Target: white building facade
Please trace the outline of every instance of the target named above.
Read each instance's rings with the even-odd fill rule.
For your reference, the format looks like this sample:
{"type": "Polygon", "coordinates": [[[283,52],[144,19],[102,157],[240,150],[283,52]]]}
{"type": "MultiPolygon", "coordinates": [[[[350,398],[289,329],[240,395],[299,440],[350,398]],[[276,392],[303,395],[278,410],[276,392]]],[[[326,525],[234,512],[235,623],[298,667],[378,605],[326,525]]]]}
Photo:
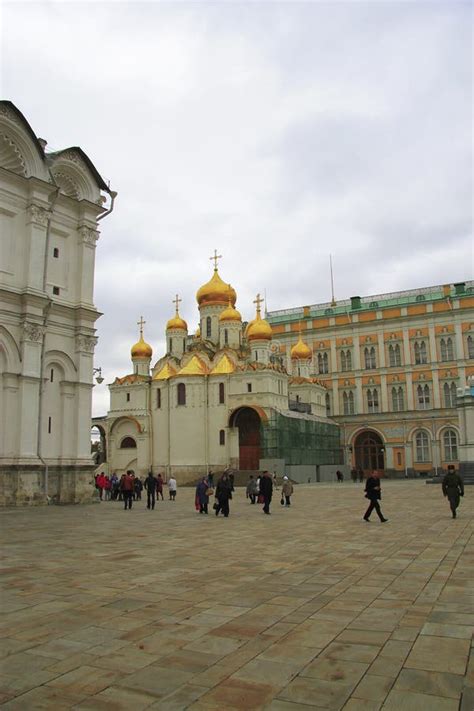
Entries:
{"type": "Polygon", "coordinates": [[[37,138],[24,116],[11,102],[1,101],[0,109],[0,505],[12,506],[47,502],[78,503],[92,499],[93,489],[90,484],[93,473],[90,442],[90,425],[96,321],[99,315],[93,300],[95,254],[99,220],[111,211],[115,197],[84,152],[76,147],[48,153],[45,140],[37,138]]]}

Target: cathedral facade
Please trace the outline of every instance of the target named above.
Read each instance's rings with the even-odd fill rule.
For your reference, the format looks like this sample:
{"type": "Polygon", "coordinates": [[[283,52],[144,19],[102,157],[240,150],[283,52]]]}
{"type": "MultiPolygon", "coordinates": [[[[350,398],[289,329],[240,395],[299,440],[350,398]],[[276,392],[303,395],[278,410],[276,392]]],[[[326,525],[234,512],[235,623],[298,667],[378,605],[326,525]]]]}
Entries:
{"type": "Polygon", "coordinates": [[[175,301],[175,313],[166,326],[166,353],[152,365],[152,348],[144,340],[142,319],[140,323],[140,339],[131,349],[132,372],[116,379],[110,386],[110,409],[106,417],[93,419],[93,423],[102,432],[108,471],[120,473],[129,468],[142,475],[149,471],[178,476],[181,482],[194,481],[210,470],[221,471],[228,466],[240,470],[254,470],[268,466],[306,472],[322,465],[337,465],[341,460],[339,427],[326,416],[325,387],[310,374],[312,351],[300,336],[295,337],[287,363],[273,347],[273,331],[261,312],[262,299],[257,295],[255,318],[246,324],[235,307],[237,296],[235,290],[220,278],[215,257],[214,271],[210,280],[197,291],[196,298],[199,311],[199,327],[194,335],[189,334],[187,323],[180,317],[178,296],[175,301]]]}

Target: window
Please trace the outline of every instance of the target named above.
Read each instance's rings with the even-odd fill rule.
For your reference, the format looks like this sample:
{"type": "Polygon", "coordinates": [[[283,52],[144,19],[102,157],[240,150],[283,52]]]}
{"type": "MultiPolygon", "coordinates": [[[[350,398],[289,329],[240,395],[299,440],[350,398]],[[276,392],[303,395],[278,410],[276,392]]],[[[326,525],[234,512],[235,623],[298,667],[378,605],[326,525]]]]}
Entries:
{"type": "Polygon", "coordinates": [[[341,370],[344,371],[348,371],[352,370],[352,355],[350,350],[345,351],[343,349],[341,352],[341,370]]]}
{"type": "Polygon", "coordinates": [[[429,409],[430,405],[430,390],[427,384],[423,386],[419,385],[417,388],[417,393],[418,409],[429,409]]]}
{"type": "Polygon", "coordinates": [[[247,383],[247,391],[248,393],[252,392],[252,383],[247,383]]]}
{"type": "Polygon", "coordinates": [[[51,434],[52,428],[52,417],[48,417],[48,434],[51,434]]]}
{"type": "Polygon", "coordinates": [[[402,387],[393,387],[391,392],[392,400],[392,410],[395,412],[404,411],[404,395],[402,387]]]}
{"type": "Polygon", "coordinates": [[[128,436],[123,439],[120,445],[120,448],[136,448],[136,442],[133,438],[128,436]]]}
{"type": "Polygon", "coordinates": [[[53,286],[53,294],[55,295],[59,295],[60,293],[60,288],[56,286],[53,286]]]}
{"type": "Polygon", "coordinates": [[[329,416],[331,412],[331,404],[330,397],[329,393],[326,393],[325,398],[326,414],[329,416]]]}
{"type": "Polygon", "coordinates": [[[179,383],[177,386],[177,405],[180,406],[185,406],[186,404],[186,387],[184,383],[179,383]]]}
{"type": "Polygon", "coordinates": [[[367,389],[367,405],[369,413],[379,413],[379,405],[378,392],[376,388],[372,389],[367,389]]]}
{"type": "Polygon", "coordinates": [[[58,248],[54,248],[53,251],[53,257],[55,258],[59,258],[59,250],[58,248]]]}
{"type": "Polygon", "coordinates": [[[364,350],[365,369],[376,369],[376,358],[375,349],[373,346],[369,349],[367,346],[364,350]]]}
{"type": "Polygon", "coordinates": [[[224,383],[219,383],[219,404],[224,404],[225,402],[225,388],[224,383]]]}
{"type": "Polygon", "coordinates": [[[161,390],[159,387],[156,392],[156,405],[157,409],[161,409],[161,390]]]}
{"type": "Polygon", "coordinates": [[[414,345],[415,363],[416,365],[423,364],[427,364],[427,352],[426,345],[425,341],[416,341],[414,345]]]}
{"type": "Polygon", "coordinates": [[[187,339],[183,338],[183,352],[187,351],[186,350],[186,340],[187,339]]]}
{"type": "Polygon", "coordinates": [[[51,368],[50,375],[50,382],[52,383],[54,380],[54,370],[55,369],[51,368]]]}
{"type": "Polygon", "coordinates": [[[468,354],[468,359],[474,359],[474,340],[470,334],[467,338],[468,354]]]}
{"type": "Polygon", "coordinates": [[[441,357],[441,361],[449,361],[454,360],[454,352],[452,339],[449,336],[447,339],[443,338],[441,339],[440,344],[441,357]]]}
{"type": "Polygon", "coordinates": [[[344,415],[350,415],[354,414],[354,395],[352,391],[348,392],[343,392],[343,411],[344,415]]]}
{"type": "Polygon", "coordinates": [[[417,462],[426,462],[430,461],[429,442],[427,433],[423,431],[416,432],[415,441],[415,453],[417,462]]]}
{"type": "Polygon", "coordinates": [[[228,329],[224,329],[224,344],[227,345],[228,345],[228,340],[229,342],[228,335],[228,329]]]}
{"type": "Polygon", "coordinates": [[[169,341],[169,351],[171,354],[173,347],[173,340],[170,336],[169,341]]]}
{"type": "Polygon", "coordinates": [[[223,429],[219,431],[219,444],[221,445],[225,445],[225,429],[224,431],[223,429]]]}
{"type": "Polygon", "coordinates": [[[402,465],[402,456],[400,452],[397,452],[397,465],[400,466],[402,465]]]}
{"type": "Polygon", "coordinates": [[[324,354],[319,353],[318,356],[318,373],[321,374],[326,374],[329,372],[328,363],[328,355],[326,351],[324,354]]]}
{"type": "Polygon", "coordinates": [[[399,344],[389,344],[389,367],[396,367],[401,366],[401,353],[399,344]]]}
{"type": "Polygon", "coordinates": [[[445,461],[455,461],[458,459],[457,440],[457,436],[455,430],[446,430],[443,435],[444,455],[445,461]]]}
{"type": "Polygon", "coordinates": [[[126,401],[129,402],[130,400],[130,393],[126,393],[126,401]]]}
{"type": "Polygon", "coordinates": [[[206,319],[206,337],[209,338],[211,337],[212,331],[212,321],[210,316],[209,315],[206,319]]]}
{"type": "Polygon", "coordinates": [[[449,408],[450,407],[456,407],[457,394],[456,390],[456,386],[454,382],[450,384],[445,383],[443,387],[444,399],[445,403],[445,407],[449,408]]]}

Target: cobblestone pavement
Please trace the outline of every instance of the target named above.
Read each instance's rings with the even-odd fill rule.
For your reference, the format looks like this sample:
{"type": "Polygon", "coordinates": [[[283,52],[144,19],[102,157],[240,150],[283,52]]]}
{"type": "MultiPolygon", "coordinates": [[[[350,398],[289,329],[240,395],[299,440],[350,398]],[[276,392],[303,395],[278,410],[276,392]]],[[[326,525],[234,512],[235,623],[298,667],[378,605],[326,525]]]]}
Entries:
{"type": "Polygon", "coordinates": [[[306,711],[313,709],[383,711],[472,711],[474,707],[474,659],[470,656],[474,623],[474,558],[473,554],[474,488],[468,488],[457,519],[453,521],[439,488],[418,481],[384,482],[383,510],[390,522],[362,521],[366,501],[359,483],[296,486],[292,509],[282,509],[277,492],[270,517],[248,503],[241,488],[235,493],[229,519],[194,512],[192,489],[179,489],[177,502],[161,501],[149,512],[143,500],[127,512],[116,501],[81,507],[51,507],[4,511],[1,515],[4,542],[2,560],[0,700],[3,709],[166,710],[269,709],[273,711],[306,711]]]}

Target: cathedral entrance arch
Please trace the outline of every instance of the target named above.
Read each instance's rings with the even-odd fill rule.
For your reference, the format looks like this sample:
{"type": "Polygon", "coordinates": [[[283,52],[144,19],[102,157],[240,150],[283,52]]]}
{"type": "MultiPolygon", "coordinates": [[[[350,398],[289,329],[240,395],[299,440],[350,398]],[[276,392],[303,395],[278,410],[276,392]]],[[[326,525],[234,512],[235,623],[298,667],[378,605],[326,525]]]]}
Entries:
{"type": "Polygon", "coordinates": [[[383,442],[380,436],[375,432],[371,430],[367,430],[358,434],[354,441],[355,461],[355,465],[357,469],[361,469],[365,471],[384,470],[385,466],[384,456],[385,450],[383,442]]]}
{"type": "Polygon", "coordinates": [[[91,429],[91,447],[94,460],[97,466],[107,461],[107,442],[105,429],[100,425],[94,424],[91,429]]]}
{"type": "Polygon", "coordinates": [[[250,407],[241,407],[232,413],[229,423],[231,427],[238,428],[239,436],[239,470],[255,470],[259,468],[261,437],[260,426],[261,428],[261,420],[257,411],[250,407]]]}

